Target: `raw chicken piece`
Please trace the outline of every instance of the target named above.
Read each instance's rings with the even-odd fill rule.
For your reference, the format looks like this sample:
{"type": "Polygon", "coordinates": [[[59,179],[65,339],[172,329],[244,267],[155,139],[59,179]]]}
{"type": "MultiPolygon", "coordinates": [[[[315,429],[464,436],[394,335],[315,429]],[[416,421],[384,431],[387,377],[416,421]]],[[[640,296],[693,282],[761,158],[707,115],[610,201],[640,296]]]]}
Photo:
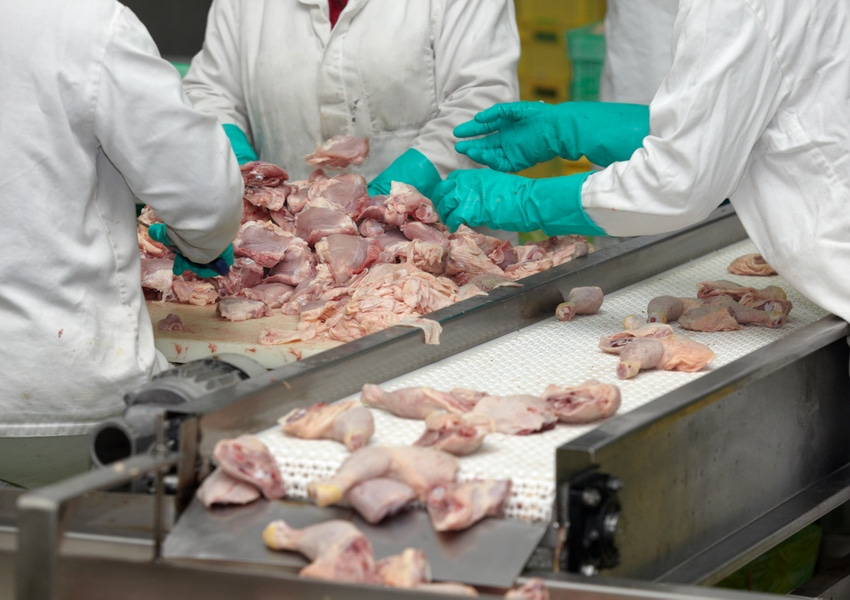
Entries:
{"type": "Polygon", "coordinates": [[[391,184],[391,190],[389,195],[386,200],[386,206],[388,210],[398,214],[407,215],[412,218],[423,223],[439,223],[439,218],[430,200],[419,192],[414,186],[402,182],[394,181],[391,184]]]}
{"type": "Polygon", "coordinates": [[[489,253],[488,256],[493,263],[503,269],[517,262],[518,256],[514,247],[509,240],[505,240],[494,250],[489,253]]]}
{"type": "Polygon", "coordinates": [[[412,548],[407,548],[398,555],[393,555],[380,560],[376,564],[377,571],[384,585],[392,587],[409,589],[431,581],[431,573],[430,566],[423,551],[412,548]]]}
{"type": "Polygon", "coordinates": [[[745,294],[755,292],[755,288],[744,286],[734,282],[726,280],[717,280],[715,281],[701,282],[697,284],[697,297],[703,299],[722,295],[726,295],[737,301],[741,299],[745,294]]]}
{"type": "Polygon", "coordinates": [[[381,583],[376,568],[370,541],[349,521],[331,520],[301,529],[294,529],[282,520],[275,520],[268,524],[262,534],[263,540],[268,547],[274,550],[284,550],[297,551],[313,561],[299,572],[301,576],[314,578],[357,583],[381,583]]]}
{"type": "Polygon", "coordinates": [[[339,206],[348,216],[355,220],[359,219],[363,210],[370,202],[370,197],[368,193],[366,180],[359,174],[347,173],[314,183],[309,189],[308,194],[309,201],[321,198],[339,206]]]}
{"type": "Polygon", "coordinates": [[[443,411],[433,411],[425,419],[426,432],[412,445],[426,447],[431,447],[458,456],[465,456],[478,450],[481,446],[486,435],[495,430],[495,424],[488,416],[474,412],[462,414],[455,414],[443,411]]]}
{"type": "Polygon", "coordinates": [[[773,276],[778,274],[764,259],[761,254],[756,253],[754,254],[748,254],[737,258],[728,266],[727,270],[733,274],[747,276],[773,276]]]}
{"type": "Polygon", "coordinates": [[[347,283],[354,275],[362,272],[369,266],[374,263],[381,251],[380,243],[376,240],[353,235],[339,234],[334,233],[315,243],[315,252],[320,261],[328,265],[335,282],[340,285],[347,283]]]}
{"type": "Polygon", "coordinates": [[[261,301],[271,309],[281,308],[291,297],[294,290],[293,286],[280,283],[269,282],[271,283],[262,283],[249,288],[243,288],[238,294],[250,300],[261,301]]]}
{"type": "Polygon", "coordinates": [[[695,372],[706,366],[715,356],[714,352],[705,345],[678,334],[660,338],[639,338],[634,340],[620,352],[620,363],[617,370],[618,378],[623,379],[634,377],[641,370],[651,369],[676,370],[688,372],[695,372]]]}
{"type": "Polygon", "coordinates": [[[550,385],[543,391],[543,398],[561,422],[571,424],[584,424],[607,418],[613,415],[619,408],[621,404],[621,395],[618,387],[611,384],[604,384],[594,380],[590,380],[578,386],[562,388],[556,385],[550,385]]]}
{"type": "Polygon", "coordinates": [[[313,153],[305,156],[305,160],[312,165],[340,169],[344,169],[352,165],[359,165],[364,161],[370,150],[369,139],[365,137],[361,138],[349,135],[336,135],[319,145],[313,153]]]}
{"type": "Polygon", "coordinates": [[[247,504],[259,498],[262,494],[257,487],[228,475],[221,469],[216,469],[208,476],[204,480],[196,492],[196,497],[207,508],[217,504],[247,504]]]}
{"type": "Polygon", "coordinates": [[[342,443],[351,451],[364,447],[374,432],[374,422],[370,411],[353,399],[332,404],[318,403],[309,407],[295,409],[277,421],[285,433],[304,439],[331,439],[342,443]]]}
{"type": "Polygon", "coordinates": [[[288,174],[280,167],[271,163],[260,161],[252,161],[240,166],[244,184],[249,187],[276,187],[288,179],[288,174]]]}
{"type": "Polygon", "coordinates": [[[265,445],[255,436],[246,434],[234,439],[224,439],[217,442],[213,451],[213,456],[222,470],[230,476],[258,487],[266,499],[276,499],[284,497],[286,493],[282,478],[277,463],[265,445]]]}
{"type": "Polygon", "coordinates": [[[787,315],[780,310],[763,310],[750,307],[737,302],[726,296],[721,296],[706,300],[706,307],[725,307],[738,323],[742,325],[755,324],[762,325],[769,328],[777,328],[783,326],[787,319],[787,315]]]}
{"type": "Polygon", "coordinates": [[[633,341],[638,338],[659,338],[673,335],[674,331],[670,325],[657,323],[653,323],[633,330],[625,330],[609,336],[605,336],[600,339],[599,347],[604,351],[610,353],[618,354],[633,341]]]}
{"type": "Polygon", "coordinates": [[[157,329],[164,331],[185,331],[186,329],[184,324],[178,315],[170,312],[166,317],[160,320],[157,324],[157,329]]]}
{"type": "Polygon", "coordinates": [[[222,299],[218,304],[218,310],[222,318],[232,321],[242,321],[264,317],[271,314],[270,308],[264,302],[257,300],[252,300],[245,298],[234,297],[222,299]]]}
{"type": "Polygon", "coordinates": [[[554,265],[553,259],[546,257],[536,261],[527,261],[521,262],[508,266],[505,270],[505,276],[513,280],[518,280],[552,268],[554,265]]]}
{"type": "Polygon", "coordinates": [[[569,321],[576,315],[589,315],[597,313],[603,302],[603,292],[601,288],[592,286],[573,288],[569,293],[565,301],[558,305],[555,313],[557,318],[562,321],[569,321]]]}
{"type": "Polygon", "coordinates": [[[387,477],[401,481],[410,486],[420,499],[431,486],[453,480],[459,466],[456,458],[449,454],[434,449],[417,447],[367,447],[356,451],[345,459],[334,476],[325,480],[318,480],[308,483],[307,490],[309,495],[321,508],[339,502],[351,487],[361,482],[379,477],[387,477]]]}
{"type": "Polygon", "coordinates": [[[325,199],[320,198],[313,200],[309,200],[307,204],[295,217],[296,235],[312,246],[321,239],[333,233],[339,233],[351,235],[357,235],[358,231],[354,220],[345,212],[344,208],[325,199]]]}
{"type": "Polygon", "coordinates": [[[491,261],[487,254],[476,242],[476,236],[472,234],[463,234],[460,230],[450,236],[450,244],[445,272],[447,276],[454,277],[461,284],[465,283],[474,276],[483,273],[494,274],[504,276],[505,272],[491,261]]]}
{"type": "Polygon", "coordinates": [[[497,432],[512,435],[524,435],[552,428],[558,423],[558,418],[551,409],[543,398],[530,395],[514,395],[510,396],[486,396],[477,403],[474,409],[475,413],[485,415],[492,419],[497,432]]]}
{"type": "Polygon", "coordinates": [[[259,265],[266,268],[273,267],[284,258],[285,253],[293,238],[292,234],[286,232],[270,221],[248,221],[242,225],[233,243],[234,255],[247,257],[252,259],[259,265]]]}
{"type": "Polygon", "coordinates": [[[686,312],[679,317],[679,324],[682,328],[693,331],[706,332],[715,332],[740,330],[741,326],[726,306],[704,306],[686,312]]]}
{"type": "Polygon", "coordinates": [[[779,311],[785,314],[789,314],[793,304],[787,298],[787,296],[783,289],[777,286],[767,286],[767,287],[749,292],[742,295],[739,301],[741,305],[771,311],[779,311]]]}
{"type": "Polygon", "coordinates": [[[426,499],[426,509],[435,530],[440,532],[466,529],[487,516],[500,516],[511,488],[511,480],[483,480],[459,483],[452,482],[436,485],[429,489],[426,499]]]}
{"type": "Polygon", "coordinates": [[[505,600],[549,600],[549,593],[543,579],[539,578],[529,578],[526,582],[521,585],[506,592],[504,596],[505,600]]]}
{"type": "Polygon", "coordinates": [[[245,256],[236,258],[227,275],[223,277],[218,277],[208,280],[215,286],[220,298],[235,296],[243,289],[253,287],[261,283],[264,275],[264,269],[253,260],[245,256]]]}
{"type": "Polygon", "coordinates": [[[473,587],[465,584],[454,582],[433,582],[417,585],[415,589],[437,594],[442,594],[455,596],[478,597],[478,591],[473,587]]]}
{"type": "Polygon", "coordinates": [[[181,303],[202,306],[213,304],[218,300],[219,295],[215,288],[211,283],[201,280],[185,280],[182,278],[178,277],[173,279],[172,284],[172,290],[176,298],[181,303]]]}
{"type": "Polygon", "coordinates": [[[289,186],[283,185],[276,187],[270,187],[266,186],[258,187],[246,187],[243,199],[254,206],[264,208],[270,211],[279,211],[285,206],[289,190],[289,186]]]}
{"type": "Polygon", "coordinates": [[[684,311],[684,304],[680,298],[669,295],[663,295],[654,298],[649,301],[647,308],[648,322],[653,323],[667,323],[676,321],[684,311]]]}
{"type": "Polygon", "coordinates": [[[647,319],[640,315],[635,314],[631,314],[624,318],[623,323],[623,329],[627,331],[637,330],[647,325],[648,322],[647,319]]]}
{"type": "Polygon", "coordinates": [[[582,236],[574,235],[567,235],[565,236],[554,236],[549,238],[542,243],[548,257],[553,261],[553,265],[556,266],[587,255],[591,250],[589,244],[582,236]]]}
{"type": "Polygon", "coordinates": [[[349,489],[344,498],[364,520],[371,524],[376,524],[384,519],[397,513],[417,498],[416,494],[411,487],[402,482],[382,477],[365,480],[349,489]]]}
{"type": "Polygon", "coordinates": [[[373,384],[363,384],[361,391],[361,401],[364,405],[384,409],[401,418],[416,419],[424,419],[433,411],[442,410],[452,413],[465,413],[471,411],[486,393],[462,389],[455,389],[449,392],[442,392],[429,387],[410,387],[388,392],[373,384]]]}
{"type": "Polygon", "coordinates": [[[283,259],[271,268],[265,281],[267,283],[275,282],[295,286],[312,279],[317,273],[316,269],[317,259],[305,241],[297,237],[293,237],[285,252],[283,259]]]}
{"type": "Polygon", "coordinates": [[[174,259],[166,258],[141,258],[141,267],[142,271],[141,282],[142,287],[158,291],[164,293],[172,290],[172,283],[174,279],[173,270],[174,259]]]}

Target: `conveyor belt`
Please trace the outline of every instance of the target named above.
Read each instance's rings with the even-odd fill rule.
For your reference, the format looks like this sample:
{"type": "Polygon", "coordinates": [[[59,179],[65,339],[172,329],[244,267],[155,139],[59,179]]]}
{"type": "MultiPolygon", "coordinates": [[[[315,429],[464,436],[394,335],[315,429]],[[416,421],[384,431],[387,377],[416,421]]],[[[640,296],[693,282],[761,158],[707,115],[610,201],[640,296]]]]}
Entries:
{"type": "MultiPolygon", "coordinates": [[[[779,277],[741,277],[729,275],[726,268],[737,256],[757,251],[750,241],[742,241],[608,295],[599,314],[564,323],[551,318],[383,383],[385,389],[424,385],[446,390],[458,387],[479,389],[498,395],[541,392],[548,384],[576,385],[590,378],[619,384],[624,401],[616,419],[677,388],[819,320],[828,314],[798,293],[779,277]],[[785,290],[794,307],[785,326],[779,330],[747,325],[742,331],[721,333],[684,333],[714,349],[717,357],[707,370],[696,373],[648,371],[627,382],[616,379],[617,357],[598,350],[599,337],[621,331],[623,318],[632,313],[644,314],[648,300],[658,295],[695,296],[697,282],[728,278],[757,288],[776,284],[785,290]]],[[[511,478],[513,485],[505,516],[530,520],[551,520],[555,488],[555,448],[592,430],[594,426],[558,426],[555,430],[528,436],[489,435],[478,454],[461,459],[460,480],[483,478],[511,478]]],[[[279,460],[290,498],[306,498],[306,484],[314,478],[330,476],[349,453],[336,442],[297,439],[286,436],[275,427],[257,433],[279,460]]],[[[408,445],[420,436],[424,426],[418,421],[404,420],[375,409],[376,432],[371,445],[408,445]]],[[[326,398],[329,403],[339,398],[326,398]]]]}

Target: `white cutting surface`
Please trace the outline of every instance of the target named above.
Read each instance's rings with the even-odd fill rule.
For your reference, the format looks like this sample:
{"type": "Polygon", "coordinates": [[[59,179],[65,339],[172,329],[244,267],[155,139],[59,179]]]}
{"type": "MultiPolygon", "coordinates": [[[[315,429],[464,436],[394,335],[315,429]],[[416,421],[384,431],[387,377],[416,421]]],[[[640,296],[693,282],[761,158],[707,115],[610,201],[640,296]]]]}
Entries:
{"type": "MultiPolygon", "coordinates": [[[[618,415],[625,414],[667,393],[826,316],[827,312],[810,302],[779,277],[742,277],[729,274],[726,267],[739,256],[757,251],[750,241],[744,241],[606,296],[600,312],[564,323],[552,318],[381,384],[387,391],[410,386],[428,386],[443,390],[462,388],[482,390],[494,395],[541,394],[548,384],[577,385],[591,378],[620,385],[623,400],[618,415]],[[698,281],[727,279],[758,288],[777,284],[785,290],[794,307],[785,326],[777,330],[752,325],[736,332],[703,333],[686,332],[674,324],[674,329],[710,346],[717,356],[708,368],[698,373],[646,370],[632,380],[620,381],[616,376],[618,357],[598,350],[600,337],[621,331],[623,318],[632,313],[646,315],[647,301],[662,294],[695,297],[698,281]]],[[[553,430],[526,436],[488,435],[480,452],[462,459],[458,480],[482,478],[512,478],[513,486],[506,508],[506,517],[533,520],[550,520],[555,493],[555,448],[593,429],[596,425],[577,426],[559,425],[553,430]]],[[[331,441],[304,440],[288,437],[275,427],[257,434],[277,458],[290,496],[306,499],[306,484],[314,478],[330,476],[349,453],[342,445],[331,441]]],[[[422,422],[398,418],[373,408],[376,430],[370,444],[385,446],[410,445],[425,430],[422,422]]],[[[328,398],[329,403],[340,399],[328,398]]]]}

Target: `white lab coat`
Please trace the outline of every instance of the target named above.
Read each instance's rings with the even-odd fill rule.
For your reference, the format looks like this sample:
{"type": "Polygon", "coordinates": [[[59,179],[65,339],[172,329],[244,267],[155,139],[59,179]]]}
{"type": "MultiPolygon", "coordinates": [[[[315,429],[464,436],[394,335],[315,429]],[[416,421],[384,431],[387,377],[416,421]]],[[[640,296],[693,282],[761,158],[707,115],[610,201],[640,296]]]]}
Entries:
{"type": "Polygon", "coordinates": [[[260,159],[284,166],[292,179],[305,178],[314,169],[303,160],[320,143],[339,133],[369,137],[371,148],[367,161],[352,170],[371,180],[407,149],[416,148],[432,161],[443,178],[454,169],[481,167],[454,150],[453,128],[493,104],[518,100],[517,65],[520,50],[513,0],[350,0],[332,31],[330,25],[327,0],[213,0],[203,50],[194,58],[183,84],[196,108],[216,115],[223,124],[235,124],[248,134],[260,159]]]}
{"type": "Polygon", "coordinates": [[[649,104],[670,67],[672,60],[672,34],[673,24],[678,10],[679,0],[608,0],[605,21],[606,54],[600,84],[599,97],[601,101],[644,104],[649,104]]]}
{"type": "Polygon", "coordinates": [[[141,289],[134,197],[152,205],[169,226],[186,257],[205,263],[219,255],[238,230],[241,214],[242,178],[226,137],[215,119],[195,111],[183,93],[177,71],[159,56],[153,40],[138,19],[125,7],[112,0],[31,0],[0,3],[0,203],[2,207],[0,274],[0,436],[62,436],[88,433],[93,425],[123,411],[123,394],[145,383],[166,362],[155,352],[152,327],[141,289]]]}
{"type": "Polygon", "coordinates": [[[777,272],[811,301],[850,321],[850,151],[850,4],[845,0],[822,0],[816,3],[793,0],[682,0],[674,28],[674,55],[672,67],[650,106],[650,134],[629,161],[616,163],[587,179],[581,194],[586,213],[610,235],[625,236],[671,231],[702,220],[725,198],[729,198],[754,244],[777,272]]]}

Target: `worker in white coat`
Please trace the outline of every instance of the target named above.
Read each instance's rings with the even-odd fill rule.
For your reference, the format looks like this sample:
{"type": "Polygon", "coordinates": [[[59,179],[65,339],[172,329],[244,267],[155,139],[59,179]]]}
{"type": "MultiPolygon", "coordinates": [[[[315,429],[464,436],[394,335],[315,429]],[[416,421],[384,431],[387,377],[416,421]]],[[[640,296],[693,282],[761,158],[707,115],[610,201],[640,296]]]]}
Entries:
{"type": "Polygon", "coordinates": [[[182,264],[197,272],[227,250],[241,223],[243,185],[239,167],[217,120],[195,110],[183,92],[177,69],[161,58],[147,30],[127,8],[112,0],[34,0],[0,3],[0,203],[3,213],[0,260],[0,355],[0,481],[32,488],[88,469],[89,434],[95,425],[124,411],[123,395],[141,386],[168,364],[154,346],[153,327],[142,295],[135,198],[150,205],[167,225],[158,227],[161,237],[176,247],[182,264]]]}
{"type": "Polygon", "coordinates": [[[796,289],[823,308],[850,320],[850,83],[850,4],[845,0],[824,0],[816,3],[791,0],[681,0],[674,28],[672,66],[649,106],[616,103],[512,104],[495,106],[455,129],[459,137],[483,136],[458,142],[458,150],[495,170],[456,171],[437,187],[432,200],[450,229],[462,223],[525,230],[543,229],[546,233],[631,236],[672,231],[701,221],[727,197],[762,256],[796,289]],[[583,155],[605,170],[551,179],[531,180],[508,174],[557,155],[573,160],[583,155]]]}
{"type": "Polygon", "coordinates": [[[442,177],[454,170],[479,166],[454,151],[452,129],[492,104],[518,100],[517,66],[520,50],[513,0],[419,0],[412,2],[393,0],[212,0],[202,52],[195,56],[183,84],[195,107],[216,116],[225,127],[241,163],[258,158],[284,167],[292,179],[305,179],[313,169],[303,158],[332,136],[345,134],[369,138],[370,151],[366,161],[349,169],[366,177],[371,194],[388,194],[392,180],[409,183],[427,196],[442,177]]]}
{"type": "Polygon", "coordinates": [[[678,10],[679,0],[608,0],[604,22],[606,50],[602,74],[599,85],[599,99],[604,102],[615,102],[645,104],[650,103],[672,63],[672,36],[673,24],[678,10]]]}

